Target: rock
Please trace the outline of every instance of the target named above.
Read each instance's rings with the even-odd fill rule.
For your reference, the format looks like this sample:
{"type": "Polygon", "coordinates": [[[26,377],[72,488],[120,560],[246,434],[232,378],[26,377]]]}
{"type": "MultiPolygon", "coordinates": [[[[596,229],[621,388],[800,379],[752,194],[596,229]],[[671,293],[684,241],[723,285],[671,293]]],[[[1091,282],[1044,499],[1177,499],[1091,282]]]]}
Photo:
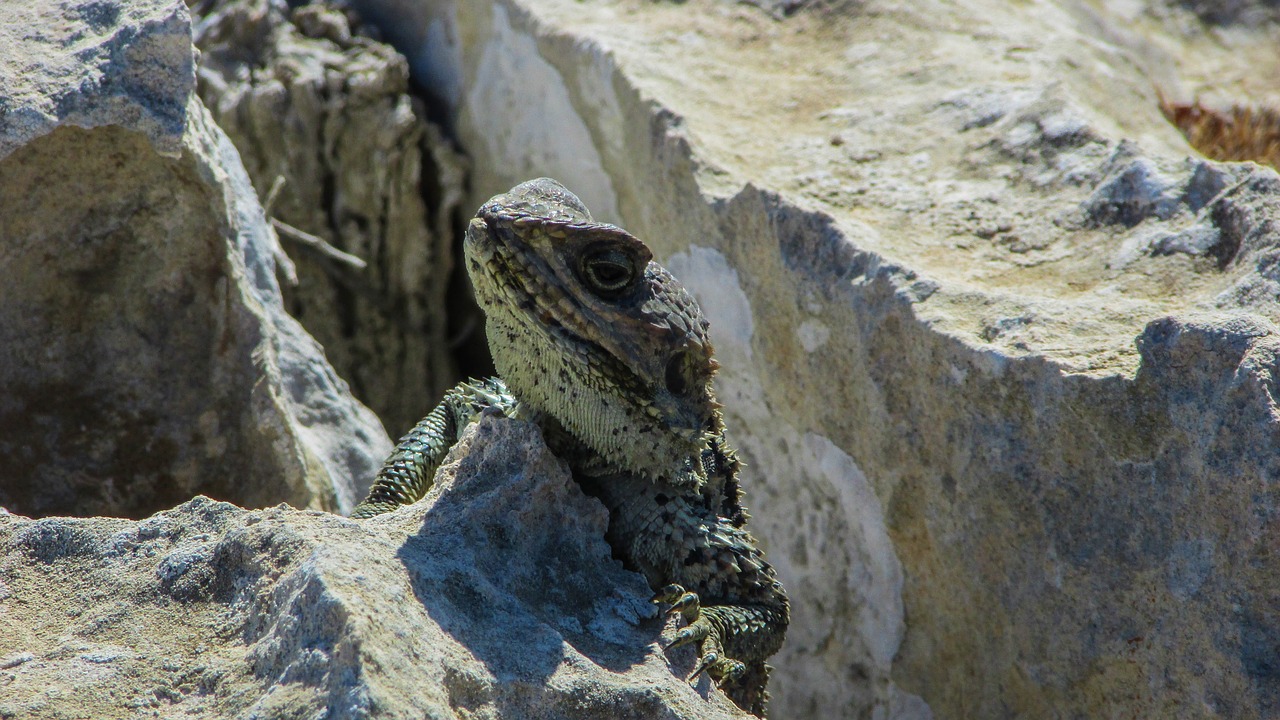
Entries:
{"type": "MultiPolygon", "coordinates": [[[[353,15],[320,3],[292,9],[282,0],[228,0],[201,4],[195,42],[201,50],[199,93],[213,116],[238,149],[254,185],[265,196],[280,177],[283,181],[270,211],[273,217],[365,262],[367,267],[351,267],[296,241],[286,227],[279,233],[296,265],[296,282],[285,284],[286,307],[325,348],[329,362],[395,434],[407,431],[460,379],[451,348],[447,307],[452,312],[455,331],[466,326],[465,304],[448,295],[454,268],[454,223],[459,221],[465,174],[464,162],[436,126],[426,121],[426,106],[408,94],[408,62],[392,48],[371,38],[353,15]]],[[[472,316],[473,333],[483,345],[479,325],[472,316]]]]}
{"type": "Polygon", "coordinates": [[[1175,3],[1167,3],[1175,7],[1182,6],[1191,10],[1199,17],[1207,23],[1222,25],[1236,25],[1260,24],[1276,21],[1280,16],[1274,2],[1243,0],[1183,0],[1175,3]]]}
{"type": "Polygon", "coordinates": [[[181,2],[64,2],[8,2],[0,7],[0,103],[0,250],[5,268],[0,297],[0,505],[31,515],[59,514],[145,516],[202,493],[253,507],[279,503],[344,512],[359,500],[391,443],[374,415],[355,400],[324,359],[322,349],[283,310],[273,264],[279,249],[235,151],[196,97],[189,17],[181,2]]]}
{"type": "Polygon", "coordinates": [[[1280,711],[1280,570],[1272,557],[1280,539],[1280,419],[1276,412],[1276,316],[1280,316],[1279,179],[1270,169],[1199,160],[1161,113],[1152,77],[1165,89],[1247,86],[1280,70],[1270,25],[1237,25],[1228,48],[1214,49],[1197,15],[1170,3],[1146,15],[1121,3],[1040,2],[1033,11],[993,12],[983,4],[810,3],[780,21],[756,8],[723,3],[582,3],[569,0],[362,0],[356,4],[409,59],[420,81],[440,96],[475,167],[470,206],[532,175],[552,175],[576,191],[599,219],[619,223],[646,241],[705,305],[724,370],[718,382],[732,437],[747,463],[745,486],[754,527],[792,595],[793,622],[771,686],[777,717],[1271,717],[1280,711]]]}
{"type": "Polygon", "coordinates": [[[253,512],[200,497],[144,520],[0,517],[0,606],[9,620],[0,630],[4,652],[0,717],[136,717],[138,713],[188,717],[386,717],[729,718],[743,716],[703,679],[696,691],[681,679],[694,665],[692,651],[672,652],[673,668],[656,642],[664,628],[641,576],[622,570],[603,539],[608,512],[578,489],[563,463],[549,453],[534,425],[503,418],[485,418],[453,450],[425,501],[370,521],[357,522],[324,513],[277,507],[253,512]]]}
{"type": "Polygon", "coordinates": [[[190,45],[190,21],[179,3],[148,2],[127,6],[121,3],[68,1],[52,3],[24,2],[6,3],[0,43],[6,63],[0,67],[0,159],[62,125],[87,128],[124,124],[147,137],[156,152],[168,155],[178,155],[189,109],[187,101],[193,81],[194,59],[190,45]]]}

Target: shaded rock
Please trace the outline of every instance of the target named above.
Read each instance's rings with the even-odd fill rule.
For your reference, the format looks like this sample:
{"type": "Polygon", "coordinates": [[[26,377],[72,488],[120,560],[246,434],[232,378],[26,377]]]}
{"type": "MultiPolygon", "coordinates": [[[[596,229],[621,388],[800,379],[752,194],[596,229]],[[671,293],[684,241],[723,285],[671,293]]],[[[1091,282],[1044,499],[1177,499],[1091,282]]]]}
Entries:
{"type": "Polygon", "coordinates": [[[1280,502],[1280,418],[1275,409],[1277,285],[1277,176],[1269,170],[1198,159],[1162,114],[1150,78],[1178,71],[1245,80],[1276,72],[1273,27],[1234,27],[1230,51],[1209,49],[1198,17],[1171,5],[1159,14],[1061,1],[996,13],[985,3],[862,3],[835,14],[805,5],[781,22],[754,8],[724,4],[361,0],[359,4],[449,105],[460,140],[475,161],[473,204],[531,175],[557,176],[606,221],[617,222],[655,247],[655,255],[700,298],[723,366],[716,389],[740,454],[753,526],[792,597],[792,623],[771,684],[778,717],[1272,717],[1278,710],[1279,569],[1273,559],[1280,502]]]}
{"type": "Polygon", "coordinates": [[[273,269],[277,245],[234,150],[195,96],[189,19],[181,3],[68,2],[5,3],[0,9],[5,58],[33,58],[29,67],[6,63],[0,83],[19,92],[2,94],[11,105],[0,114],[0,248],[4,266],[0,302],[0,504],[20,513],[144,516],[201,493],[260,507],[284,500],[301,507],[347,510],[358,500],[390,444],[375,416],[354,400],[326,362],[319,346],[283,311],[273,269]]]}
{"type": "MultiPolygon", "coordinates": [[[[372,408],[395,434],[409,429],[460,378],[449,344],[448,294],[454,268],[454,226],[463,197],[464,163],[437,127],[427,122],[424,105],[408,94],[408,62],[394,50],[370,37],[354,16],[322,3],[291,8],[282,0],[231,0],[201,4],[195,42],[201,50],[199,93],[216,120],[237,147],[254,184],[265,197],[279,177],[284,181],[270,209],[272,216],[368,264],[359,269],[297,242],[286,227],[278,230],[296,265],[296,281],[285,283],[286,307],[324,347],[329,361],[351,385],[353,393],[372,408]]],[[[460,306],[455,327],[462,328],[466,320],[460,306]]]]}
{"type": "Polygon", "coordinates": [[[1188,8],[1207,23],[1223,25],[1244,24],[1259,24],[1276,21],[1280,16],[1280,10],[1274,0],[1179,0],[1167,4],[1188,8]]]}
{"type": "Polygon", "coordinates": [[[0,605],[11,620],[0,629],[5,681],[0,717],[133,717],[140,711],[196,717],[384,717],[743,718],[704,678],[696,691],[681,679],[693,664],[692,652],[672,653],[674,668],[656,643],[663,627],[641,576],[622,570],[603,538],[608,519],[604,506],[582,494],[562,463],[548,452],[535,426],[502,418],[488,418],[472,428],[452,452],[425,501],[373,520],[361,522],[283,507],[251,512],[201,497],[141,521],[0,516],[0,605]]]}
{"type": "MultiPolygon", "coordinates": [[[[1119,224],[1131,227],[1150,217],[1166,221],[1177,212],[1181,203],[1182,193],[1175,191],[1171,180],[1161,175],[1152,162],[1145,158],[1138,158],[1127,164],[1106,181],[1093,195],[1086,206],[1086,221],[1102,225],[1119,224]]],[[[1132,151],[1123,153],[1129,155],[1132,151]]]]}

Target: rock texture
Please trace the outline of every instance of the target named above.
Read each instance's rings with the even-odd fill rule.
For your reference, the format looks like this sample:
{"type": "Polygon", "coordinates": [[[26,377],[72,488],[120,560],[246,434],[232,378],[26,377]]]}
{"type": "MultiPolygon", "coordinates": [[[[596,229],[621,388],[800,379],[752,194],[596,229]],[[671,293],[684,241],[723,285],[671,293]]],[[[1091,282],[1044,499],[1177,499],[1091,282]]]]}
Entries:
{"type": "Polygon", "coordinates": [[[196,98],[189,16],[181,2],[65,2],[0,4],[0,349],[0,506],[32,515],[60,514],[145,516],[202,493],[255,507],[278,503],[340,511],[354,506],[390,445],[374,415],[355,400],[325,361],[320,347],[283,311],[273,269],[278,247],[234,149],[196,98]]]}
{"type": "Polygon", "coordinates": [[[778,717],[1271,717],[1280,711],[1280,572],[1274,552],[1280,544],[1280,416],[1277,412],[1278,212],[1280,180],[1271,170],[1199,159],[1160,114],[1157,93],[1197,93],[1211,77],[1240,81],[1221,92],[1276,76],[1275,26],[1258,23],[1215,29],[1178,4],[1044,2],[1024,7],[974,0],[957,3],[811,3],[780,20],[755,8],[717,1],[580,3],[569,0],[362,0],[358,5],[413,62],[413,71],[445,101],[475,168],[472,204],[531,175],[552,175],[577,192],[599,217],[635,231],[705,304],[723,366],[719,394],[747,465],[752,520],[793,597],[793,625],[772,686],[778,717]]]}
{"type": "Polygon", "coordinates": [[[159,153],[173,155],[180,152],[195,61],[190,49],[190,22],[180,3],[147,2],[130,5],[111,3],[66,1],[54,3],[6,3],[3,27],[0,33],[0,158],[63,125],[87,128],[128,123],[131,129],[146,136],[159,153]]]}
{"type": "Polygon", "coordinates": [[[201,497],[142,521],[0,516],[0,608],[7,619],[0,630],[0,718],[232,717],[432,718],[744,718],[703,680],[697,691],[679,679],[693,664],[690,652],[675,653],[675,669],[655,642],[663,628],[641,576],[622,570],[603,539],[608,513],[579,490],[562,463],[548,452],[534,425],[492,417],[470,430],[437,476],[437,484],[423,503],[365,522],[283,507],[251,512],[201,497]]]}
{"type": "MultiPolygon", "coordinates": [[[[283,182],[270,209],[272,216],[362,261],[367,267],[353,267],[296,240],[286,227],[279,233],[296,265],[296,281],[285,284],[286,307],[325,348],[328,359],[360,399],[373,408],[394,434],[408,430],[459,378],[449,343],[449,292],[454,266],[454,223],[459,222],[465,170],[463,161],[426,117],[426,108],[408,93],[408,67],[403,55],[370,37],[355,17],[323,3],[291,8],[282,0],[228,0],[201,4],[195,40],[200,49],[199,92],[215,119],[238,149],[254,184],[265,197],[279,177],[283,182]]],[[[455,329],[466,328],[465,302],[453,302],[455,329]]],[[[473,332],[481,326],[471,317],[473,332]]]]}

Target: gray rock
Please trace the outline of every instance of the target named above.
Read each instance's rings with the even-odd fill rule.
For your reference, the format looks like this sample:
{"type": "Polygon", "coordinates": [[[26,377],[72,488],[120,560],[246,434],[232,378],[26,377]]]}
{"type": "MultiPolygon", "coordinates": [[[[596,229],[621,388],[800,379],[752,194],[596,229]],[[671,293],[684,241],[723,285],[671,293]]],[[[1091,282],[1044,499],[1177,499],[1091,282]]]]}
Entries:
{"type": "MultiPolygon", "coordinates": [[[[1162,175],[1150,159],[1139,157],[1130,161],[1117,163],[1121,165],[1094,193],[1085,206],[1086,222],[1099,225],[1121,224],[1130,228],[1149,218],[1167,220],[1179,211],[1182,197],[1172,180],[1162,175]]],[[[1132,156],[1135,151],[1123,145],[1117,155],[1132,156]]]]}
{"type": "MultiPolygon", "coordinates": [[[[357,269],[295,241],[285,228],[279,233],[296,265],[296,280],[284,284],[286,307],[325,348],[328,361],[395,434],[408,430],[460,378],[451,351],[446,308],[456,312],[455,329],[467,326],[463,303],[446,304],[454,266],[453,237],[463,193],[466,166],[439,129],[425,120],[426,108],[409,94],[406,60],[388,46],[371,39],[355,19],[325,4],[306,5],[291,10],[283,0],[228,0],[202,4],[195,37],[201,52],[199,93],[215,119],[238,149],[254,184],[264,196],[279,178],[284,181],[270,210],[275,219],[327,241],[332,247],[360,259],[367,266],[357,269]]],[[[481,325],[472,318],[473,335],[481,325]]]]}
{"type": "Polygon", "coordinates": [[[9,2],[0,6],[1,57],[30,61],[0,65],[5,108],[0,113],[0,274],[0,473],[0,504],[24,513],[143,516],[203,493],[255,507],[287,501],[301,507],[347,510],[359,499],[390,444],[373,413],[355,401],[325,361],[320,347],[283,311],[273,263],[279,249],[234,149],[195,96],[189,19],[183,5],[171,2],[68,2],[9,2]]]}
{"type": "Polygon", "coordinates": [[[1275,410],[1280,279],[1280,181],[1271,169],[1203,161],[1162,116],[1149,79],[1181,71],[1235,88],[1280,69],[1269,27],[1235,26],[1229,49],[1207,50],[1199,19],[1172,4],[1146,15],[1121,3],[1042,2],[1033,13],[995,13],[979,2],[810,4],[780,21],[754,8],[712,3],[583,3],[572,0],[361,0],[359,4],[450,106],[452,123],[475,165],[472,205],[532,175],[554,175],[582,196],[594,213],[639,235],[704,304],[723,366],[718,387],[734,440],[747,463],[745,503],[793,601],[793,622],[771,686],[778,717],[1271,717],[1280,711],[1280,566],[1276,565],[1280,423],[1275,410]]]}
{"type": "Polygon", "coordinates": [[[1189,9],[1206,22],[1219,25],[1259,25],[1280,19],[1280,10],[1273,1],[1267,0],[1174,0],[1165,4],[1177,7],[1184,7],[1189,9]]]}
{"type": "Polygon", "coordinates": [[[187,99],[194,79],[194,57],[190,43],[190,21],[181,3],[149,2],[130,4],[92,0],[63,0],[56,2],[5,2],[0,29],[0,56],[6,59],[0,67],[0,159],[60,126],[93,127],[124,124],[149,139],[156,152],[171,155],[179,153],[188,113],[187,99]]]}
{"type": "Polygon", "coordinates": [[[371,521],[356,522],[325,513],[280,507],[252,512],[201,497],[142,521],[7,517],[0,521],[0,580],[8,590],[0,646],[9,649],[0,664],[11,676],[0,697],[0,717],[60,717],[129,718],[141,713],[188,717],[374,717],[729,718],[742,716],[703,680],[696,690],[681,679],[695,661],[690,651],[665,654],[656,643],[664,629],[641,576],[623,570],[603,539],[608,512],[578,489],[563,463],[549,453],[534,425],[503,418],[487,418],[471,429],[450,456],[425,501],[371,521]]]}

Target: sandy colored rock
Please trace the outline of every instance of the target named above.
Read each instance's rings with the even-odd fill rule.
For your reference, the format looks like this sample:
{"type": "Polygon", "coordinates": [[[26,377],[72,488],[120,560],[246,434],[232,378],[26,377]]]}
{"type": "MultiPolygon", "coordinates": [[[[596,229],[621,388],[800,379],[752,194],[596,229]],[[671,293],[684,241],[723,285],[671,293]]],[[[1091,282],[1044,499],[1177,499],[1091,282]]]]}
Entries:
{"type": "Polygon", "coordinates": [[[234,149],[195,97],[189,17],[181,2],[68,3],[5,3],[0,10],[4,64],[0,87],[16,88],[0,116],[0,273],[0,469],[0,506],[32,515],[60,514],[145,516],[203,493],[255,507],[287,501],[297,506],[344,511],[356,503],[390,445],[373,413],[355,401],[325,361],[320,347],[283,310],[273,268],[278,247],[234,149]],[[16,67],[12,58],[29,58],[30,66],[16,67]]]}
{"type": "MultiPolygon", "coordinates": [[[[393,49],[368,36],[355,17],[322,3],[292,9],[282,0],[231,0],[201,4],[195,44],[201,49],[199,93],[216,120],[237,147],[255,187],[264,198],[278,178],[285,180],[271,209],[273,217],[324,240],[368,265],[360,270],[319,253],[282,230],[280,236],[296,267],[296,285],[284,282],[286,307],[325,348],[326,356],[357,396],[375,410],[393,434],[407,432],[459,378],[449,341],[449,285],[454,269],[454,223],[459,221],[465,174],[464,162],[436,126],[426,122],[426,107],[408,93],[408,62],[393,49]]],[[[466,327],[462,301],[453,302],[455,330],[466,327]]]]}
{"type": "Polygon", "coordinates": [[[727,2],[362,0],[359,5],[414,62],[412,70],[449,103],[460,140],[474,160],[473,203],[531,175],[553,175],[579,194],[599,218],[621,224],[656,248],[658,258],[704,303],[723,367],[718,393],[743,456],[753,525],[793,598],[793,623],[771,687],[778,717],[1270,717],[1280,710],[1277,532],[1280,420],[1276,413],[1277,219],[1280,183],[1272,170],[1199,159],[1159,111],[1156,88],[1181,97],[1220,79],[1222,94],[1276,77],[1276,26],[1258,22],[1212,28],[1177,4],[811,3],[780,21],[758,9],[727,2]]]}
{"type": "Polygon", "coordinates": [[[534,425],[491,417],[470,429],[437,476],[437,484],[423,502],[371,521],[352,521],[329,514],[278,507],[254,512],[200,498],[141,521],[0,516],[0,606],[8,620],[0,630],[0,717],[133,718],[140,713],[187,717],[474,718],[744,718],[704,680],[696,691],[681,679],[694,662],[691,651],[672,653],[674,668],[656,642],[664,627],[641,576],[623,570],[603,539],[608,512],[578,489],[564,465],[547,451],[534,425]]]}

